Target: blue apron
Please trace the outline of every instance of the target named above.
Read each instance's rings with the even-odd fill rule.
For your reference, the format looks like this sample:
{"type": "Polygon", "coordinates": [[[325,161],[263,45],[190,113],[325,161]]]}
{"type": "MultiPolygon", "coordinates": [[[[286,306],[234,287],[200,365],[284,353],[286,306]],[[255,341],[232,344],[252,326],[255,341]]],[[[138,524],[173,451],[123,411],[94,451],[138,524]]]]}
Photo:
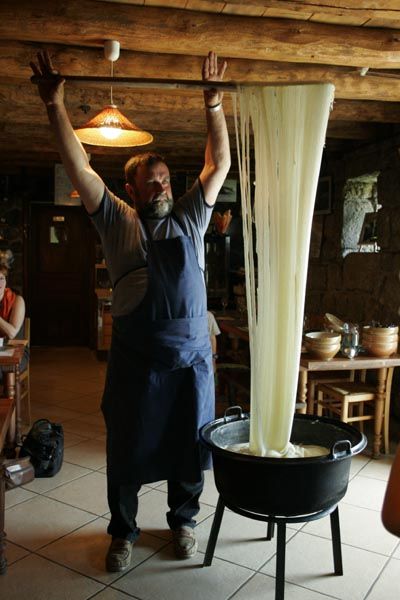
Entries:
{"type": "Polygon", "coordinates": [[[214,418],[215,394],[210,340],[208,332],[205,285],[191,238],[185,235],[165,240],[153,240],[143,221],[148,238],[147,245],[148,286],[144,299],[132,314],[113,318],[112,340],[102,406],[107,428],[107,469],[109,481],[114,484],[145,483],[162,480],[195,482],[201,480],[201,470],[210,467],[210,455],[199,442],[198,432],[200,427],[214,418]]]}

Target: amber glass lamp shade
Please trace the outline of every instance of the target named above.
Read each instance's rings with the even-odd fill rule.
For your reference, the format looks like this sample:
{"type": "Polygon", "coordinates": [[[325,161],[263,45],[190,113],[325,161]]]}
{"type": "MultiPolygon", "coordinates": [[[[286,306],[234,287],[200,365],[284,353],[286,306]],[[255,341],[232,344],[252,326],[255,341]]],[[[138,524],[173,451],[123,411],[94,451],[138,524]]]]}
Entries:
{"type": "Polygon", "coordinates": [[[149,133],[140,129],[120,112],[114,103],[105,107],[102,111],[80,128],[74,131],[82,143],[92,145],[112,147],[125,147],[142,146],[153,142],[153,136],[149,133]]]}

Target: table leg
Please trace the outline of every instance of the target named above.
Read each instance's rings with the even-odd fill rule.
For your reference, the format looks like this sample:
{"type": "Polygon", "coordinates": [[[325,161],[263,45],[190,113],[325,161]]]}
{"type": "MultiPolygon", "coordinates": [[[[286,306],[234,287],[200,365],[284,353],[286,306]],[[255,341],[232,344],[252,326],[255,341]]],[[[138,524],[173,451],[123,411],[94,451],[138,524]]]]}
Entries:
{"type": "Polygon", "coordinates": [[[297,402],[303,404],[304,409],[303,407],[300,411],[301,414],[305,414],[308,412],[307,395],[307,382],[308,374],[307,370],[300,370],[299,373],[298,391],[297,396],[297,402]]]}
{"type": "Polygon", "coordinates": [[[307,404],[307,413],[310,412],[308,403],[307,394],[308,391],[307,387],[308,379],[308,371],[305,369],[300,369],[299,371],[298,392],[297,396],[298,402],[303,402],[307,404]]]}
{"type": "Polygon", "coordinates": [[[373,458],[379,458],[382,439],[382,431],[386,386],[388,370],[387,368],[382,368],[377,370],[377,384],[376,395],[375,410],[374,433],[373,454],[373,458]]]}
{"type": "Polygon", "coordinates": [[[9,371],[4,373],[4,392],[7,397],[15,399],[15,434],[14,436],[16,445],[20,445],[22,440],[22,434],[21,436],[22,428],[21,410],[20,391],[20,379],[19,366],[16,366],[13,371],[9,371]]]}

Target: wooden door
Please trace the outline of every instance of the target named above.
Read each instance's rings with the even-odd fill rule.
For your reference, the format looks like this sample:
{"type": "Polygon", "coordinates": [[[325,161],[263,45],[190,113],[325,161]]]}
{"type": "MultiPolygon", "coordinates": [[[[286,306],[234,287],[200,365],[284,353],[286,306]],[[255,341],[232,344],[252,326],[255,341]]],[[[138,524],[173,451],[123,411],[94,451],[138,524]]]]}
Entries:
{"type": "Polygon", "coordinates": [[[94,231],[89,219],[82,207],[76,207],[45,205],[32,205],[31,222],[30,269],[29,287],[32,345],[88,345],[90,339],[92,315],[94,248],[94,231]]]}

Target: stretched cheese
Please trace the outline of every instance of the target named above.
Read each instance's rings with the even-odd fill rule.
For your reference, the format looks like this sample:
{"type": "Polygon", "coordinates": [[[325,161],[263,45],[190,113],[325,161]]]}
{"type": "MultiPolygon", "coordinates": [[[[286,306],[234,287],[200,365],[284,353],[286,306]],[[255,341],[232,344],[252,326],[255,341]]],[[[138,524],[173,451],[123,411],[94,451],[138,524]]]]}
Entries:
{"type": "Polygon", "coordinates": [[[250,452],[262,456],[288,456],[296,452],[289,443],[296,399],[309,249],[313,211],[328,120],[334,96],[334,86],[330,84],[278,87],[241,87],[233,97],[240,173],[249,333],[250,342],[251,374],[250,452]],[[254,159],[251,150],[251,132],[254,140],[254,159]]]}

